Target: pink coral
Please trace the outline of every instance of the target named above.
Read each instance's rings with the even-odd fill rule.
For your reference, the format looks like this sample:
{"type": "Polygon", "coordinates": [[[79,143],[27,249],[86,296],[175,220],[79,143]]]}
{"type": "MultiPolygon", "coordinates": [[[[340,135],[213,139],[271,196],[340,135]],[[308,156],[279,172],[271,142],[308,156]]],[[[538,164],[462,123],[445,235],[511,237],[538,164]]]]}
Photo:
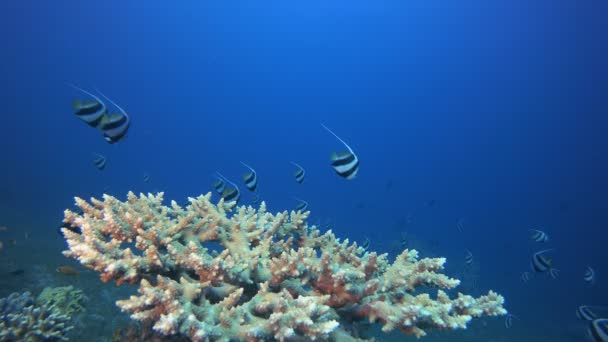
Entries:
{"type": "Polygon", "coordinates": [[[80,216],[66,209],[65,222],[81,228],[81,235],[63,228],[69,248],[64,254],[99,272],[103,281],[115,280],[118,285],[126,282],[139,285],[139,294],[116,303],[135,320],[153,324],[153,329],[161,334],[187,336],[194,341],[228,341],[293,340],[297,338],[334,340],[348,335],[340,323],[363,319],[380,322],[386,332],[397,328],[407,334],[423,336],[426,328],[452,329],[463,328],[474,317],[506,314],[502,297],[490,291],[488,295],[477,298],[461,294],[452,300],[440,289],[435,300],[426,293],[417,293],[421,287],[452,289],[460,282],[439,273],[445,262],[445,258],[419,259],[416,250],[404,250],[391,265],[386,254],[369,253],[347,240],[340,242],[330,230],[322,235],[318,228],[305,224],[309,213],[296,212],[268,213],[263,202],[258,210],[221,201],[216,206],[210,202],[211,194],[190,199],[190,204],[183,208],[172,202],[170,206],[162,205],[163,194],[139,196],[129,193],[126,203],[106,194],[103,201],[93,199],[89,202],[77,198],[76,202],[83,212],[80,216]]]}

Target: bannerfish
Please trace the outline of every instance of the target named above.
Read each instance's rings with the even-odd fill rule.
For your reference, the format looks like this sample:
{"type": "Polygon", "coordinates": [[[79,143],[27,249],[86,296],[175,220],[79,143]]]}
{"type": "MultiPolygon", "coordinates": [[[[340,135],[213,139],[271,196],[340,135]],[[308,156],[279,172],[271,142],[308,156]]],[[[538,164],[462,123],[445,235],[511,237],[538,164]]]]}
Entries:
{"type": "Polygon", "coordinates": [[[294,176],[297,183],[302,184],[304,180],[306,172],[304,168],[298,164],[292,161],[289,163],[293,164],[297,168],[295,172],[294,171],[294,176]]]}
{"type": "Polygon", "coordinates": [[[144,173],[143,177],[143,181],[146,183],[149,182],[150,178],[150,177],[148,173],[144,173]]]}
{"type": "Polygon", "coordinates": [[[512,327],[513,323],[513,319],[519,319],[514,315],[510,314],[507,314],[506,318],[505,316],[505,327],[508,329],[512,327]]]}
{"type": "Polygon", "coordinates": [[[473,254],[468,250],[467,249],[467,253],[465,257],[465,262],[468,266],[469,265],[473,263],[473,254]]]}
{"type": "Polygon", "coordinates": [[[594,311],[591,306],[585,305],[580,305],[576,311],[576,317],[582,320],[591,321],[599,317],[597,315],[594,311]]]}
{"type": "Polygon", "coordinates": [[[73,268],[74,267],[66,266],[60,266],[56,268],[56,272],[66,275],[70,276],[74,276],[79,275],[80,272],[73,268]]]}
{"type": "Polygon", "coordinates": [[[106,157],[100,154],[94,154],[97,156],[93,161],[94,166],[99,170],[103,170],[105,168],[107,159],[106,161],[106,157]]]}
{"type": "Polygon", "coordinates": [[[231,202],[233,201],[237,203],[240,199],[240,191],[237,185],[228,179],[218,172],[216,172],[218,176],[231,185],[231,187],[225,187],[221,195],[225,202],[231,202]]]}
{"type": "Polygon", "coordinates": [[[463,232],[464,226],[464,218],[460,218],[457,222],[456,226],[459,231],[459,232],[463,232]]]}
{"type": "Polygon", "coordinates": [[[98,90],[96,91],[118,109],[120,113],[117,113],[104,116],[99,128],[103,131],[104,138],[108,143],[113,144],[119,141],[126,136],[130,125],[130,118],[126,111],[113,101],[98,90]]]}
{"type": "Polygon", "coordinates": [[[307,201],[297,198],[294,197],[293,199],[299,202],[296,206],[295,209],[297,211],[303,212],[307,209],[309,204],[307,201]]]}
{"type": "Polygon", "coordinates": [[[588,267],[584,275],[584,279],[587,283],[592,284],[595,282],[595,272],[592,267],[588,267]]]}
{"type": "Polygon", "coordinates": [[[608,319],[604,318],[600,318],[592,321],[591,322],[588,329],[588,333],[593,340],[597,342],[608,342],[608,319]]]}
{"type": "Polygon", "coordinates": [[[222,179],[218,177],[217,179],[212,185],[216,192],[222,194],[225,188],[225,183],[222,179]]]}
{"type": "Polygon", "coordinates": [[[552,277],[556,277],[558,272],[557,270],[552,267],[552,259],[546,258],[544,255],[544,253],[554,250],[552,249],[546,249],[537,252],[532,255],[531,262],[532,269],[536,272],[540,273],[544,272],[549,271],[552,277]]]}
{"type": "Polygon", "coordinates": [[[359,160],[357,156],[349,145],[326,126],[321,124],[324,129],[325,129],[340,141],[348,150],[332,154],[331,158],[332,164],[331,162],[332,167],[337,174],[342,177],[348,180],[351,180],[355,178],[359,170],[359,160]]]}
{"type": "Polygon", "coordinates": [[[531,274],[528,272],[523,272],[521,276],[522,281],[525,283],[527,283],[531,278],[531,274]]]}
{"type": "Polygon", "coordinates": [[[361,246],[364,250],[367,250],[369,248],[370,244],[370,241],[366,236],[365,239],[361,246]]]}
{"type": "Polygon", "coordinates": [[[547,242],[549,239],[548,234],[547,234],[543,231],[535,229],[531,229],[529,230],[533,233],[532,234],[530,237],[533,241],[538,242],[547,242]]]}
{"type": "Polygon", "coordinates": [[[73,88],[93,98],[95,101],[87,101],[75,100],[72,104],[75,110],[75,115],[80,119],[90,126],[97,128],[100,123],[107,112],[107,108],[104,102],[97,96],[79,87],[72,84],[68,84],[73,88]]]}
{"type": "Polygon", "coordinates": [[[257,189],[257,174],[255,170],[250,166],[246,164],[243,162],[240,163],[250,170],[250,172],[248,172],[243,176],[243,180],[247,189],[253,192],[257,189]]]}

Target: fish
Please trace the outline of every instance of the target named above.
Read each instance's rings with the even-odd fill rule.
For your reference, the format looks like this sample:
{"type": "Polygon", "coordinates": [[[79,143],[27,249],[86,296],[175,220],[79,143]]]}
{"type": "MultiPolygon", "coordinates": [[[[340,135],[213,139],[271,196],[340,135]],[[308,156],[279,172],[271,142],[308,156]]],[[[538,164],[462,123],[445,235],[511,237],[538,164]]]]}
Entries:
{"type": "Polygon", "coordinates": [[[255,170],[253,168],[241,161],[242,166],[243,165],[251,171],[249,172],[248,172],[243,176],[243,180],[247,189],[253,192],[255,192],[257,188],[257,174],[255,170]]]}
{"type": "Polygon", "coordinates": [[[8,231],[8,227],[4,226],[0,226],[0,232],[3,232],[8,231]]]}
{"type": "Polygon", "coordinates": [[[103,101],[97,96],[92,93],[72,84],[67,84],[77,90],[93,98],[95,101],[87,101],[75,100],[72,104],[75,110],[75,115],[89,126],[97,128],[107,113],[107,107],[103,101]]]}
{"type": "Polygon", "coordinates": [[[592,284],[594,284],[595,280],[595,272],[592,267],[587,267],[587,271],[584,274],[584,279],[587,283],[592,284]]]}
{"type": "MultiPolygon", "coordinates": [[[[536,252],[532,255],[531,264],[533,270],[539,273],[554,270],[552,266],[552,260],[547,258],[543,254],[554,249],[547,249],[536,252]]],[[[556,274],[557,276],[557,272],[553,272],[556,274]]],[[[554,274],[551,274],[552,277],[554,274]]]]}
{"type": "Polygon", "coordinates": [[[365,239],[363,243],[361,244],[361,248],[364,248],[362,249],[367,250],[369,248],[370,244],[370,242],[368,238],[366,236],[365,239]]]}
{"type": "Polygon", "coordinates": [[[520,319],[516,316],[511,314],[507,314],[507,316],[505,318],[505,328],[510,329],[513,325],[513,319],[520,319]]]}
{"type": "Polygon", "coordinates": [[[8,273],[14,276],[17,276],[22,275],[26,272],[25,271],[24,269],[17,269],[15,270],[11,271],[8,273]]]}
{"type": "Polygon", "coordinates": [[[295,210],[298,211],[303,212],[307,209],[309,204],[307,201],[297,198],[294,197],[293,199],[299,202],[297,206],[296,204],[295,210]]]}
{"type": "Polygon", "coordinates": [[[104,156],[100,154],[94,154],[97,156],[93,161],[94,166],[99,170],[103,170],[105,168],[107,160],[106,160],[105,156],[104,156]]]}
{"type": "Polygon", "coordinates": [[[582,320],[591,321],[599,317],[596,314],[594,309],[590,306],[586,305],[580,305],[576,311],[576,317],[582,320]]]}
{"type": "Polygon", "coordinates": [[[146,183],[149,182],[150,178],[150,175],[148,173],[144,173],[143,177],[143,181],[146,183]]]}
{"type": "Polygon", "coordinates": [[[340,141],[349,151],[345,151],[336,153],[334,152],[331,157],[332,164],[331,162],[332,167],[337,174],[342,177],[348,180],[354,179],[358,173],[359,169],[359,161],[358,157],[354,152],[352,148],[343,140],[327,127],[325,125],[321,124],[324,129],[325,129],[340,141]]]}
{"type": "Polygon", "coordinates": [[[72,267],[68,266],[60,266],[56,268],[56,272],[66,275],[73,276],[79,275],[80,272],[72,267]]]}
{"type": "Polygon", "coordinates": [[[290,163],[297,167],[296,171],[294,172],[294,176],[297,183],[301,184],[303,183],[305,178],[306,172],[304,168],[298,164],[292,161],[290,163]]]}
{"type": "Polygon", "coordinates": [[[554,268],[550,268],[552,269],[549,269],[549,273],[551,277],[551,278],[556,279],[558,278],[559,274],[559,270],[554,268]]]}
{"type": "Polygon", "coordinates": [[[467,253],[465,257],[465,262],[467,265],[471,265],[473,262],[473,254],[468,250],[467,249],[467,253]]]}
{"type": "Polygon", "coordinates": [[[456,226],[459,231],[459,232],[463,232],[464,226],[464,218],[460,218],[457,222],[456,226]]]}
{"type": "Polygon", "coordinates": [[[225,188],[225,183],[222,179],[218,177],[217,179],[212,185],[216,192],[222,194],[225,188]]]}
{"type": "Polygon", "coordinates": [[[530,272],[523,272],[521,276],[521,280],[525,283],[526,283],[531,279],[531,275],[530,272]]]}
{"type": "Polygon", "coordinates": [[[130,118],[126,111],[117,104],[102,93],[98,89],[97,92],[118,109],[120,113],[117,113],[109,115],[105,115],[99,127],[103,132],[104,139],[109,143],[112,144],[116,143],[125,137],[127,133],[130,126],[130,118]]]}
{"type": "Polygon", "coordinates": [[[428,201],[427,200],[426,206],[429,207],[434,207],[436,203],[436,200],[432,199],[428,201]]]}
{"type": "Polygon", "coordinates": [[[217,174],[222,180],[231,185],[231,187],[224,187],[223,192],[222,190],[221,196],[224,200],[226,202],[231,202],[233,201],[237,203],[240,199],[240,191],[237,185],[229,180],[221,174],[218,172],[216,172],[217,174]]]}
{"type": "Polygon", "coordinates": [[[589,335],[594,341],[599,342],[608,342],[608,319],[604,318],[599,318],[592,321],[591,320],[588,330],[589,335]]]}
{"type": "Polygon", "coordinates": [[[252,199],[252,204],[258,204],[261,200],[260,196],[258,194],[254,194],[253,198],[252,199]]]}
{"type": "Polygon", "coordinates": [[[533,241],[538,242],[547,242],[549,239],[548,234],[547,234],[543,231],[535,229],[530,229],[533,233],[530,237],[533,241]]]}

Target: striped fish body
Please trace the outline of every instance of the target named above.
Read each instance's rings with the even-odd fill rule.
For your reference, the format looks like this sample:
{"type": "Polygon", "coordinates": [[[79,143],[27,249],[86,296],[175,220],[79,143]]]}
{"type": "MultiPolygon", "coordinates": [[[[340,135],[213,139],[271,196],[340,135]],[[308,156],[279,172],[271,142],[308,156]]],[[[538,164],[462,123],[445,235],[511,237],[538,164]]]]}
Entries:
{"type": "Polygon", "coordinates": [[[468,252],[468,253],[465,257],[465,263],[470,265],[471,264],[473,263],[473,257],[472,253],[468,252]]]}
{"type": "Polygon", "coordinates": [[[92,127],[97,127],[102,120],[107,111],[106,105],[101,102],[95,101],[81,101],[77,100],[73,102],[73,106],[75,110],[75,115],[80,119],[92,127]]]}
{"type": "Polygon", "coordinates": [[[305,175],[305,171],[303,169],[299,169],[294,172],[294,176],[296,180],[297,183],[302,184],[304,180],[305,175]]]}
{"type": "Polygon", "coordinates": [[[505,327],[508,329],[512,327],[513,321],[513,316],[509,314],[508,314],[505,319],[505,327]]]}
{"type": "Polygon", "coordinates": [[[105,168],[106,164],[106,158],[100,156],[93,161],[93,162],[96,168],[100,170],[102,170],[105,168]]]}
{"type": "Polygon", "coordinates": [[[143,179],[143,181],[147,183],[150,179],[150,176],[148,174],[144,174],[143,179]]]}
{"type": "Polygon", "coordinates": [[[361,247],[365,250],[367,250],[369,247],[370,243],[369,239],[366,238],[364,242],[362,243],[361,247]]]}
{"type": "Polygon", "coordinates": [[[338,175],[348,180],[351,180],[355,178],[358,172],[359,168],[359,161],[356,155],[352,153],[348,152],[341,152],[337,153],[334,153],[331,158],[332,164],[331,162],[332,167],[338,175]]]}
{"type": "Polygon", "coordinates": [[[584,280],[589,283],[593,283],[594,281],[595,275],[594,270],[590,267],[588,267],[588,268],[584,275],[584,280]]]}
{"type": "Polygon", "coordinates": [[[526,283],[530,280],[530,276],[531,277],[529,272],[523,272],[521,278],[524,283],[526,283]]]}
{"type": "Polygon", "coordinates": [[[303,212],[307,209],[308,205],[306,202],[300,202],[296,207],[296,211],[300,211],[303,212]]]}
{"type": "Polygon", "coordinates": [[[576,316],[580,319],[582,320],[591,321],[597,318],[597,317],[593,311],[586,305],[582,305],[577,308],[576,312],[576,316]]]}
{"type": "Polygon", "coordinates": [[[126,135],[130,125],[130,121],[128,116],[124,114],[120,113],[115,113],[117,114],[106,115],[100,124],[99,129],[103,131],[105,140],[111,144],[115,143],[121,140],[126,135]]]}
{"type": "Polygon", "coordinates": [[[220,194],[224,192],[225,187],[225,183],[223,180],[219,179],[212,184],[212,185],[216,192],[220,193],[220,194]]]}
{"type": "Polygon", "coordinates": [[[532,230],[533,232],[532,236],[531,234],[531,239],[536,242],[547,242],[548,240],[548,236],[545,232],[538,230],[532,230]]]}
{"type": "Polygon", "coordinates": [[[237,189],[233,188],[225,188],[223,192],[222,193],[222,198],[223,198],[225,202],[229,202],[234,201],[238,203],[238,202],[240,198],[240,193],[237,189]]]}
{"type": "Polygon", "coordinates": [[[255,173],[253,172],[248,172],[243,176],[243,180],[245,184],[246,187],[251,191],[255,191],[257,188],[257,177],[255,173]]]}
{"type": "Polygon", "coordinates": [[[591,321],[589,328],[589,334],[594,341],[599,342],[608,342],[608,319],[604,318],[599,318],[591,321]]]}
{"type": "Polygon", "coordinates": [[[547,258],[542,255],[542,253],[538,253],[538,252],[533,255],[532,260],[532,267],[535,271],[540,273],[548,270],[551,268],[552,260],[547,258]]]}

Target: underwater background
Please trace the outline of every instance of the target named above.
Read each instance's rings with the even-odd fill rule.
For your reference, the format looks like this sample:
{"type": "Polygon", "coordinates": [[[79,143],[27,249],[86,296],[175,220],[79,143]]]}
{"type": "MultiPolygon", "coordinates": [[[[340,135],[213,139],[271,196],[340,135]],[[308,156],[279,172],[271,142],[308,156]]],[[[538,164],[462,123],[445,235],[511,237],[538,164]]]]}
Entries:
{"type": "MultiPolygon", "coordinates": [[[[518,318],[506,329],[504,317],[474,320],[466,331],[431,332],[425,341],[585,341],[587,324],[574,315],[580,305],[607,305],[608,242],[608,162],[608,39],[607,2],[599,1],[352,1],[60,1],[5,0],[0,5],[2,132],[0,136],[0,225],[8,228],[0,233],[0,298],[19,291],[40,292],[44,287],[73,285],[88,296],[87,311],[71,334],[72,340],[109,341],[114,330],[130,322],[113,304],[134,290],[100,282],[99,276],[62,255],[66,242],[58,232],[65,208],[73,208],[74,196],[87,198],[108,193],[124,201],[127,192],[165,192],[165,199],[179,201],[211,191],[216,171],[242,185],[243,161],[258,171],[258,192],[272,212],[295,208],[298,197],[309,202],[310,222],[350,240],[369,241],[369,249],[394,256],[405,247],[419,249],[421,256],[446,256],[446,274],[463,280],[463,291],[477,296],[492,288],[506,297],[506,308],[518,318]],[[72,100],[83,96],[67,84],[101,91],[130,113],[129,135],[113,145],[73,115],[72,100]],[[336,175],[330,165],[330,154],[344,148],[321,124],[330,128],[356,151],[361,165],[356,178],[349,181],[336,175]],[[529,272],[532,253],[550,247],[559,277],[537,274],[523,283],[522,272],[529,272]],[[551,239],[542,246],[530,239],[530,228],[545,231],[551,239]],[[307,169],[304,184],[294,182],[292,160],[307,169]],[[597,280],[591,285],[582,278],[588,266],[594,268],[597,280]],[[97,152],[108,159],[102,171],[92,164],[97,152]],[[75,268],[76,276],[55,271],[61,265],[75,268]],[[474,257],[473,265],[464,263],[468,250],[474,257]]],[[[417,340],[399,333],[383,334],[378,330],[374,337],[381,341],[417,340]]],[[[253,196],[242,187],[241,204],[251,203],[253,196]]]]}

